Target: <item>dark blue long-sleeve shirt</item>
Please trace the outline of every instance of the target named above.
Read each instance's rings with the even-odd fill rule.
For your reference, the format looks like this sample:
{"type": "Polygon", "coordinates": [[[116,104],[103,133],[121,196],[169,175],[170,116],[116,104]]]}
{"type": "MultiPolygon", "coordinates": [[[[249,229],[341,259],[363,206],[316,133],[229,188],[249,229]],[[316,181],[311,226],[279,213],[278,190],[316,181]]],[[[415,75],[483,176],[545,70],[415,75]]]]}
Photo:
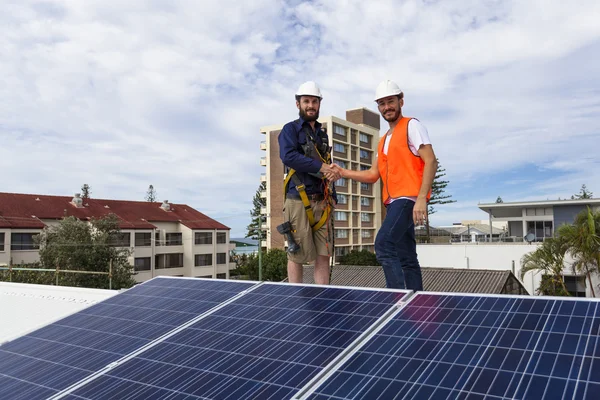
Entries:
{"type": "MultiPolygon", "coordinates": [[[[323,180],[308,173],[318,173],[322,165],[322,162],[303,155],[302,145],[306,145],[308,139],[303,130],[304,123],[312,130],[308,122],[303,121],[301,118],[285,125],[279,135],[278,139],[280,150],[280,157],[284,165],[295,170],[297,175],[305,185],[306,194],[323,194],[323,180]]],[[[323,132],[317,134],[321,129],[321,124],[315,121],[315,132],[313,136],[319,146],[322,142],[321,135],[328,141],[327,135],[323,132]]],[[[296,186],[293,180],[289,181],[288,193],[297,194],[296,186]]]]}

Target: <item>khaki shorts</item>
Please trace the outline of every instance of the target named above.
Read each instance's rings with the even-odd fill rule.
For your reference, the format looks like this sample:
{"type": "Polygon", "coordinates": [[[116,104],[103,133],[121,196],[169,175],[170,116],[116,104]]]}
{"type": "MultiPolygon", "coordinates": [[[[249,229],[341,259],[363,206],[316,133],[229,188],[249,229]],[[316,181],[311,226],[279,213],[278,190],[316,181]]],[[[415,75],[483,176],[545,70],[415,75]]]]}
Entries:
{"type": "MultiPolygon", "coordinates": [[[[300,250],[294,254],[288,253],[288,260],[301,264],[311,262],[316,260],[317,255],[327,256],[331,256],[332,252],[332,237],[331,214],[326,222],[318,231],[312,232],[304,206],[301,200],[291,199],[287,198],[284,203],[284,221],[289,221],[295,231],[293,237],[300,247],[300,250]]],[[[325,207],[325,201],[311,201],[311,205],[314,215],[315,221],[319,221],[325,207]]]]}

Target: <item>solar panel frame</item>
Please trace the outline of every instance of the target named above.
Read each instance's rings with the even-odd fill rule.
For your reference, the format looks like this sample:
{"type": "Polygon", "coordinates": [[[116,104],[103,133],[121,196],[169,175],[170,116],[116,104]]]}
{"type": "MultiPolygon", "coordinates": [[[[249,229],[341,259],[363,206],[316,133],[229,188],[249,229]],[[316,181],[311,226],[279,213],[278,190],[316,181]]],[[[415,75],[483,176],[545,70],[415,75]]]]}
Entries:
{"type": "MultiPolygon", "coordinates": [[[[600,332],[600,298],[578,298],[551,296],[507,295],[443,292],[419,292],[414,294],[399,308],[391,314],[368,335],[349,352],[334,366],[317,380],[310,385],[306,385],[303,389],[299,391],[293,400],[301,400],[312,399],[316,400],[329,399],[329,395],[319,395],[315,393],[333,379],[335,374],[366,346],[370,344],[377,334],[389,326],[396,316],[401,313],[411,304],[423,296],[432,295],[451,297],[474,298],[513,299],[523,299],[544,302],[554,302],[549,311],[553,310],[558,303],[561,308],[562,303],[558,302],[586,302],[596,305],[596,330],[600,332]]],[[[538,361],[544,349],[539,347],[547,325],[550,320],[554,317],[550,312],[544,322],[544,326],[539,329],[538,337],[536,342],[530,350],[531,355],[527,362],[517,386],[514,390],[509,398],[524,398],[523,396],[530,395],[527,391],[531,385],[531,379],[526,379],[526,372],[533,376],[532,368],[536,368],[541,365],[538,361]],[[541,354],[536,359],[535,354],[536,351],[541,354]],[[531,366],[535,358],[535,365],[531,366]],[[526,386],[522,386],[524,382],[526,386]]],[[[582,398],[588,388],[587,384],[583,390],[579,385],[581,374],[586,372],[588,377],[594,372],[600,383],[600,336],[594,338],[596,343],[594,350],[593,357],[599,360],[595,371],[592,371],[591,360],[581,366],[573,392],[574,396],[581,395],[573,398],[582,398]]],[[[501,331],[497,329],[493,334],[488,344],[484,350],[480,352],[478,361],[472,368],[468,376],[464,380],[466,384],[473,376],[474,372],[477,368],[484,368],[479,366],[490,348],[496,337],[500,338],[508,328],[504,327],[501,331]]],[[[455,398],[474,398],[478,399],[483,398],[479,393],[472,393],[471,397],[461,391],[461,387],[454,390],[462,396],[455,398]]],[[[505,321],[511,317],[510,311],[514,307],[516,303],[511,304],[499,326],[505,321]]],[[[484,398],[496,398],[500,399],[505,397],[488,395],[484,398]]],[[[600,389],[600,384],[590,383],[595,385],[595,389],[600,389]]],[[[334,398],[356,398],[352,396],[347,397],[342,396],[334,398]]],[[[594,315],[590,316],[586,314],[587,318],[595,318],[594,315]]],[[[468,318],[470,313],[467,313],[463,319],[468,318]]],[[[568,387],[566,384],[564,390],[566,394],[568,387]]],[[[588,342],[592,336],[588,333],[588,342]]],[[[451,391],[450,389],[448,398],[454,398],[450,396],[451,391]]],[[[585,351],[587,355],[588,349],[586,345],[585,351]]],[[[548,392],[548,386],[544,389],[548,392]]],[[[551,376],[545,377],[543,378],[552,378],[551,376]]],[[[405,398],[414,398],[412,397],[402,397],[405,398]]],[[[583,335],[582,331],[579,335],[583,335]]],[[[515,375],[519,372],[515,371],[515,375]]]]}
{"type": "MultiPolygon", "coordinates": [[[[14,386],[20,381],[20,387],[15,391],[23,393],[23,398],[37,398],[35,393],[51,393],[55,396],[63,390],[84,380],[88,377],[111,365],[116,361],[158,340],[181,325],[165,325],[153,338],[151,334],[146,340],[139,335],[133,336],[128,350],[125,346],[122,354],[109,352],[101,345],[87,348],[83,343],[79,346],[75,343],[81,339],[65,343],[55,340],[44,340],[45,335],[49,338],[61,331],[70,332],[67,328],[60,325],[61,321],[68,325],[74,323],[80,315],[90,323],[98,323],[102,325],[102,319],[98,317],[94,322],[94,314],[86,315],[92,310],[101,314],[103,307],[122,307],[123,300],[132,300],[127,296],[143,296],[144,291],[167,285],[169,280],[178,280],[179,290],[191,285],[183,284],[182,281],[209,282],[213,288],[218,281],[224,284],[220,290],[211,289],[216,301],[206,300],[191,305],[190,310],[198,310],[199,314],[189,311],[187,315],[195,315],[194,320],[222,303],[218,296],[231,294],[230,299],[258,285],[255,281],[234,281],[203,278],[189,278],[160,276],[140,284],[117,295],[88,306],[75,313],[52,322],[43,327],[31,330],[18,338],[3,343],[0,347],[0,356],[4,357],[3,363],[9,368],[6,375],[0,372],[0,379],[5,381],[3,387],[14,386]],[[9,373],[11,366],[15,367],[17,363],[22,363],[21,371],[33,371],[19,377],[9,373]],[[78,347],[83,352],[87,352],[87,356],[82,356],[77,359],[68,352],[78,347]],[[41,354],[32,347],[32,343],[46,348],[41,354]],[[62,359],[74,361],[72,365],[56,362],[62,359]],[[52,374],[38,375],[38,371],[49,370],[52,374]],[[243,290],[224,290],[229,285],[243,290]],[[202,302],[208,307],[202,312],[200,306],[202,302]],[[32,380],[23,379],[27,377],[32,380]]],[[[180,301],[186,301],[185,295],[190,294],[190,301],[195,300],[191,294],[195,288],[188,292],[177,292],[173,299],[180,301]]],[[[147,322],[140,320],[138,326],[159,325],[159,323],[147,322]]],[[[91,330],[93,337],[102,337],[104,333],[91,330]]],[[[161,299],[169,302],[169,297],[147,296],[161,299]]],[[[72,331],[76,338],[78,334],[76,325],[72,331]]]]}
{"type": "MultiPolygon", "coordinates": [[[[248,291],[222,304],[222,306],[214,309],[209,313],[198,320],[181,327],[178,331],[164,338],[154,346],[148,347],[138,352],[134,353],[99,372],[89,379],[65,390],[50,399],[52,400],[78,398],[78,389],[86,389],[86,385],[90,384],[93,385],[96,380],[100,378],[108,379],[112,378],[109,373],[119,366],[128,365],[127,363],[138,362],[140,361],[137,356],[163,343],[169,338],[179,333],[183,333],[188,328],[192,329],[194,324],[198,323],[216,313],[221,309],[231,305],[237,300],[246,300],[255,290],[259,290],[267,286],[278,286],[284,288],[297,287],[301,289],[319,288],[344,290],[348,293],[354,293],[362,291],[401,294],[402,296],[389,305],[383,314],[375,318],[375,322],[364,331],[354,338],[350,344],[341,350],[341,354],[345,352],[356,343],[360,342],[362,336],[371,329],[375,325],[386,318],[388,314],[395,312],[397,307],[408,299],[412,291],[406,290],[346,287],[339,286],[308,284],[300,284],[269,282],[263,282],[253,287],[252,291],[248,291]]],[[[335,356],[323,369],[326,369],[335,364],[339,356],[335,356]]],[[[179,394],[171,392],[172,395],[179,394]]],[[[156,387],[156,390],[163,390],[156,387]]],[[[98,385],[102,384],[98,381],[98,385]]]]}

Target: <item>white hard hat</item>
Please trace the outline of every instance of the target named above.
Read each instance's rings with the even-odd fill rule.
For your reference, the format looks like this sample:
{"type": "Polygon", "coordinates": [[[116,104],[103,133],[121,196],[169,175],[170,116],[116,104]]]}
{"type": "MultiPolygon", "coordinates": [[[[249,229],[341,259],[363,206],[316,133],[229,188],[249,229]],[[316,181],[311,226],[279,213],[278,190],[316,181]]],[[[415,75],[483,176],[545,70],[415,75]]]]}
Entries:
{"type": "Polygon", "coordinates": [[[296,93],[297,97],[302,95],[319,97],[321,99],[323,98],[321,94],[320,90],[316,83],[312,81],[308,81],[302,84],[301,84],[296,93]]]}
{"type": "Polygon", "coordinates": [[[375,101],[389,96],[400,95],[402,92],[398,85],[394,82],[390,80],[384,80],[376,87],[375,101]]]}

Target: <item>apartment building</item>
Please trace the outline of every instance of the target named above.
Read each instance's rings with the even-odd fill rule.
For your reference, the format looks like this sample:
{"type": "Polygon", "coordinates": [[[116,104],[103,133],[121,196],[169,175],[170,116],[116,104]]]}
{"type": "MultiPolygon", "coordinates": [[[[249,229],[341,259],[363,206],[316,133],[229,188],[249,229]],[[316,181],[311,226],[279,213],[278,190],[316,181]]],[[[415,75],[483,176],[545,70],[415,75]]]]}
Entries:
{"type": "Polygon", "coordinates": [[[83,221],[115,214],[120,220],[121,234],[114,246],[131,248],[132,252],[130,259],[136,273],[135,280],[141,282],[160,275],[214,278],[228,278],[230,269],[235,268],[235,264],[230,262],[230,251],[233,246],[229,242],[230,228],[207,216],[187,205],[170,203],[129,201],[96,199],[83,199],[77,194],[73,197],[37,195],[33,194],[0,193],[0,265],[39,262],[39,249],[35,246],[33,238],[46,227],[58,224],[64,216],[73,216],[83,221]]]}
{"type": "MultiPolygon", "coordinates": [[[[334,212],[335,255],[340,256],[352,250],[366,249],[373,251],[376,232],[382,224],[382,207],[380,182],[373,184],[363,184],[347,180],[342,178],[335,183],[338,199],[338,203],[334,212]]],[[[357,170],[369,169],[376,160],[380,128],[380,114],[365,108],[347,110],[345,120],[334,116],[320,118],[319,122],[326,128],[334,162],[345,168],[357,170]]],[[[266,221],[263,225],[265,234],[262,246],[268,248],[285,248],[284,238],[275,228],[283,222],[283,183],[286,172],[279,155],[278,135],[283,127],[283,124],[262,127],[260,131],[266,138],[261,143],[261,148],[266,154],[261,158],[261,165],[266,166],[266,172],[261,175],[261,182],[266,182],[266,189],[261,196],[266,199],[266,206],[262,211],[266,221]]]]}

